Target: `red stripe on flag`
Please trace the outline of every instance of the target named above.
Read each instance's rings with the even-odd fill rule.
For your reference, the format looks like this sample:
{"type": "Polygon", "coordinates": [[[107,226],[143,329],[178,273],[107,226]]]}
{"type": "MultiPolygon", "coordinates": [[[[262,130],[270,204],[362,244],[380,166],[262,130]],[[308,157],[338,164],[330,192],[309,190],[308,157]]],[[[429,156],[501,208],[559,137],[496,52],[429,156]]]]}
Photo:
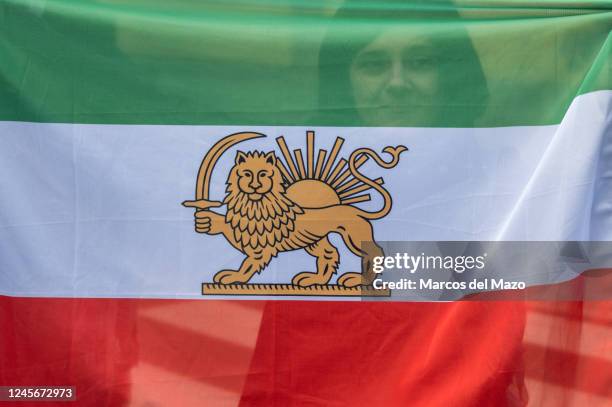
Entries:
{"type": "Polygon", "coordinates": [[[602,358],[590,356],[574,352],[561,351],[548,347],[525,343],[526,369],[530,377],[546,382],[552,383],[562,387],[595,394],[607,397],[612,401],[611,381],[612,377],[612,363],[602,358]]]}
{"type": "Polygon", "coordinates": [[[242,405],[327,405],[350,406],[358,405],[389,406],[399,405],[432,406],[520,405],[522,376],[521,347],[524,319],[523,305],[519,303],[468,302],[452,303],[354,303],[332,302],[269,302],[265,310],[250,375],[242,399],[242,405]]]}
{"type": "MultiPolygon", "coordinates": [[[[551,307],[550,303],[500,302],[410,303],[355,302],[160,300],[16,298],[0,296],[0,385],[76,385],[79,405],[104,406],[156,404],[163,405],[263,405],[317,404],[322,405],[401,405],[422,406],[523,405],[526,399],[523,376],[564,388],[588,393],[604,399],[611,379],[609,338],[596,333],[609,327],[611,302],[577,302],[567,306],[551,307]],[[524,342],[525,307],[534,312],[547,308],[540,316],[554,319],[546,331],[526,337],[538,342],[524,342]],[[523,366],[523,350],[527,350],[527,364],[523,366]]],[[[555,286],[560,290],[575,289],[576,280],[555,286]]],[[[582,279],[578,288],[584,292],[593,289],[582,279]]],[[[591,280],[599,286],[606,280],[591,280]]]]}
{"type": "Polygon", "coordinates": [[[115,406],[154,403],[150,405],[200,405],[206,400],[212,405],[237,405],[248,370],[259,326],[259,320],[264,303],[255,301],[217,301],[17,298],[0,296],[0,323],[2,327],[0,346],[0,385],[76,385],[78,405],[95,406],[115,406]]]}

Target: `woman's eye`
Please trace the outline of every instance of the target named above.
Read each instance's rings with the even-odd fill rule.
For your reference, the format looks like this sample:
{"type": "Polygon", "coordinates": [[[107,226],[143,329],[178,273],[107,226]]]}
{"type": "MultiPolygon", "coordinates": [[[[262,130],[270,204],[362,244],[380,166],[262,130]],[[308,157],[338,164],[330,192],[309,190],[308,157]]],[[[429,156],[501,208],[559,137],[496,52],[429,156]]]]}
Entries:
{"type": "Polygon", "coordinates": [[[384,55],[378,53],[367,55],[363,56],[357,60],[356,64],[356,68],[364,74],[373,75],[381,74],[388,70],[390,66],[390,62],[388,58],[384,55]]]}
{"type": "Polygon", "coordinates": [[[363,72],[369,74],[377,74],[385,72],[387,68],[387,66],[384,62],[376,61],[367,61],[360,64],[359,69],[363,72]]]}
{"type": "Polygon", "coordinates": [[[435,64],[434,62],[434,58],[430,57],[415,57],[411,58],[408,58],[406,62],[405,63],[409,68],[416,69],[426,69],[433,68],[435,64]]]}

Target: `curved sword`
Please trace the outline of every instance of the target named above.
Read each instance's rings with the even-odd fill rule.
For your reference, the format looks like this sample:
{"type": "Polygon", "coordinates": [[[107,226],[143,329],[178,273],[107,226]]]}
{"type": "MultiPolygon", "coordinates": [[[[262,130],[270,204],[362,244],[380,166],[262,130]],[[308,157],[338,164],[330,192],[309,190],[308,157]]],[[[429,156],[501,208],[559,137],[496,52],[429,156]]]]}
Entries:
{"type": "Polygon", "coordinates": [[[263,134],[254,132],[239,132],[227,136],[217,142],[206,154],[199,169],[196,185],[196,201],[187,201],[183,202],[183,206],[194,207],[198,209],[207,209],[211,207],[215,207],[222,206],[222,202],[216,201],[209,201],[210,187],[210,183],[213,170],[217,162],[225,151],[237,144],[251,139],[267,137],[263,134]]]}

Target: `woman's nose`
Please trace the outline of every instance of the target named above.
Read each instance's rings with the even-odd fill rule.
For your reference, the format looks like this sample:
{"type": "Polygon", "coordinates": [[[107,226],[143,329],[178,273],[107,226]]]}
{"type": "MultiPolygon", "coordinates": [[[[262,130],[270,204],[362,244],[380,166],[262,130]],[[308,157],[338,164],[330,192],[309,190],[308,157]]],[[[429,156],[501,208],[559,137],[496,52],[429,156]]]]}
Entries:
{"type": "Polygon", "coordinates": [[[395,86],[400,87],[406,85],[405,77],[405,73],[401,61],[397,60],[392,63],[391,69],[391,76],[389,82],[389,86],[395,86]]]}
{"type": "Polygon", "coordinates": [[[401,96],[407,91],[410,86],[409,82],[406,77],[406,72],[402,63],[400,59],[392,63],[389,80],[387,86],[387,91],[393,96],[401,96]]]}

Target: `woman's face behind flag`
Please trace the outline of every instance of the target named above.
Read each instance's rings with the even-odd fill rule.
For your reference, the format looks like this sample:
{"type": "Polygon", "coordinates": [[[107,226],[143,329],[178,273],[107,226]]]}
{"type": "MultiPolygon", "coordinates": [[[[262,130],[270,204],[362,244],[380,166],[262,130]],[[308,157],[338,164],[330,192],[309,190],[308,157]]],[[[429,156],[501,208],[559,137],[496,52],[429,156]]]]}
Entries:
{"type": "MultiPolygon", "coordinates": [[[[366,14],[359,6],[362,2],[348,1],[343,4],[332,17],[319,51],[319,88],[317,117],[321,120],[342,123],[353,126],[430,126],[443,121],[453,121],[472,126],[486,109],[489,93],[480,58],[469,35],[468,22],[451,8],[441,12],[433,12],[424,5],[422,10],[374,8],[366,14]],[[356,26],[350,28],[345,22],[355,19],[356,26]]],[[[437,2],[437,6],[451,3],[437,2]]]]}
{"type": "Polygon", "coordinates": [[[418,28],[409,29],[403,28],[392,28],[380,34],[356,54],[349,68],[349,73],[355,106],[361,120],[364,124],[372,126],[377,125],[401,126],[408,122],[410,117],[419,117],[426,121],[431,119],[427,116],[434,114],[437,96],[440,91],[440,73],[437,54],[434,43],[423,36],[419,36],[418,28]]]}

